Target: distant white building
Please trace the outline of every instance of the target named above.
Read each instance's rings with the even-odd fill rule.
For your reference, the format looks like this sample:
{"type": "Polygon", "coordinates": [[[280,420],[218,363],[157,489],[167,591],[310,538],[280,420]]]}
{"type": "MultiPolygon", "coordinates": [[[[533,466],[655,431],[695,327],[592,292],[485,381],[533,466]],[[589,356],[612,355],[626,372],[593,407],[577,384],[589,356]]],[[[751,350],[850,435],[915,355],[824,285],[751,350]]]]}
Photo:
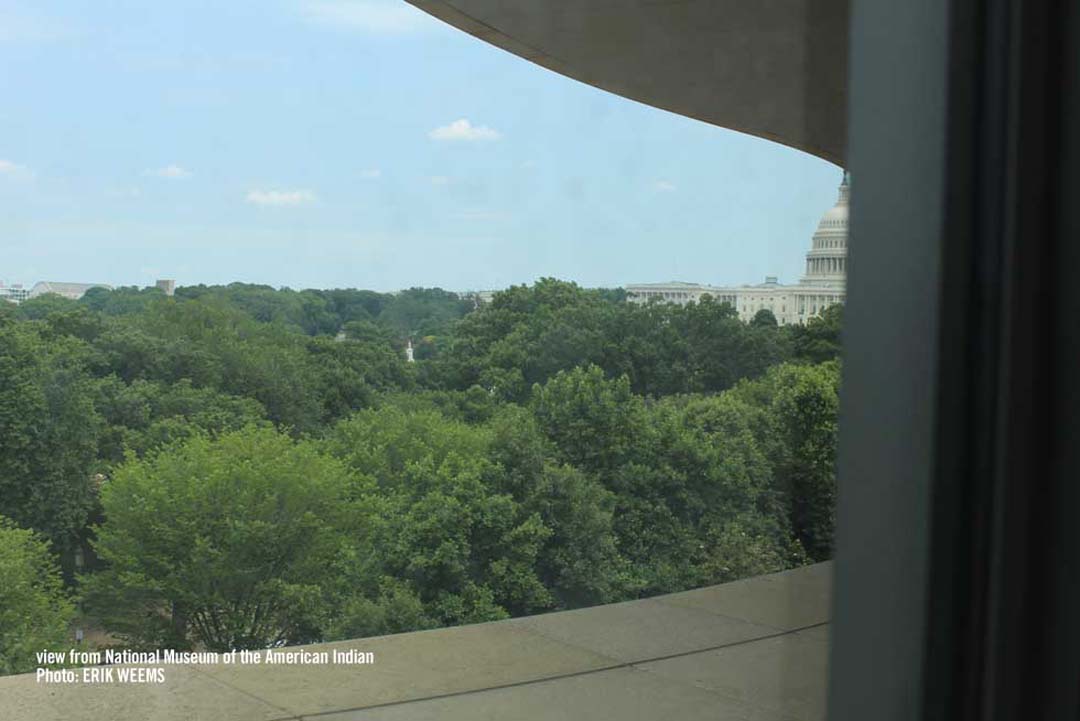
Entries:
{"type": "Polygon", "coordinates": [[[5,301],[17,304],[30,297],[31,290],[25,287],[21,284],[5,285],[0,282],[0,301],[5,301]]]}
{"type": "Polygon", "coordinates": [[[499,291],[495,290],[482,290],[478,291],[465,291],[458,294],[460,298],[473,302],[474,308],[478,308],[482,305],[489,303],[499,291]]]}
{"type": "Polygon", "coordinates": [[[87,283],[51,282],[43,281],[35,284],[29,293],[29,297],[32,298],[47,294],[53,294],[74,300],[78,300],[89,290],[93,288],[103,288],[111,290],[112,286],[105,284],[87,283]]]}
{"type": "Polygon", "coordinates": [[[163,291],[166,296],[173,296],[175,293],[176,281],[172,279],[160,279],[155,282],[155,287],[163,291]]]}
{"type": "Polygon", "coordinates": [[[811,248],[806,255],[806,272],[797,285],[781,285],[775,276],[767,276],[763,284],[726,287],[680,282],[626,285],[628,301],[643,303],[656,299],[667,302],[682,304],[699,301],[706,293],[719,302],[727,302],[736,310],[740,319],[749,322],[760,309],[769,309],[781,325],[802,323],[831,305],[844,302],[845,295],[849,200],[849,180],[846,172],[841,183],[837,202],[821,219],[813,236],[811,248]]]}

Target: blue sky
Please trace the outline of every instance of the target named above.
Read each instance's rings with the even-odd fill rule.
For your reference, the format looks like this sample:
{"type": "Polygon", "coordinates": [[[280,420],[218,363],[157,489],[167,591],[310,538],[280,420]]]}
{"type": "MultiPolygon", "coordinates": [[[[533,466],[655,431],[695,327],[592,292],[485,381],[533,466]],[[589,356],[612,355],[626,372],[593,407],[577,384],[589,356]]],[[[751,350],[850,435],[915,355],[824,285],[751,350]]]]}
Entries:
{"type": "Polygon", "coordinates": [[[716,283],[758,282],[768,273],[796,282],[817,220],[834,202],[841,170],[806,154],[619,98],[540,68],[436,21],[400,0],[294,0],[158,2],[132,1],[0,2],[0,259],[0,279],[9,283],[48,280],[145,285],[162,276],[187,284],[241,281],[293,287],[357,287],[389,290],[419,285],[459,290],[497,288],[550,275],[597,287],[674,279],[716,283]]]}

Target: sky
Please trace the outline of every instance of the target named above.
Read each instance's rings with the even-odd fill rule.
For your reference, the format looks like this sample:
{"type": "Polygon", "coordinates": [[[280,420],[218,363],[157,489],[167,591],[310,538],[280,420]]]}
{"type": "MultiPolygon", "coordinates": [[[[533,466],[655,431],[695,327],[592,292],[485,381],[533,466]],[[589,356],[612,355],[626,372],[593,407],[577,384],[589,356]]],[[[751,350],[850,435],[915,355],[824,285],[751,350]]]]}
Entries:
{"type": "Polygon", "coordinates": [[[30,284],[42,280],[145,286],[165,277],[184,285],[248,282],[299,288],[357,287],[386,291],[418,286],[465,290],[496,289],[552,275],[591,287],[674,280],[719,284],[757,283],[770,274],[797,283],[817,220],[835,201],[841,170],[802,152],[630,101],[551,72],[443,24],[400,0],[20,1],[0,2],[0,282],[30,284]]]}

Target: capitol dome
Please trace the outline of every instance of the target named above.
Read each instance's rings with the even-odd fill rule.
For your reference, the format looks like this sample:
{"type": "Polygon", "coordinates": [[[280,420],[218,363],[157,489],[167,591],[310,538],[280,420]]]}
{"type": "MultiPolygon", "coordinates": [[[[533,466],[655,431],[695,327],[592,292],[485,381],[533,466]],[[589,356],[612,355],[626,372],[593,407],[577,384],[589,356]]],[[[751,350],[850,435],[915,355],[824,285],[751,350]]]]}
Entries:
{"type": "Polygon", "coordinates": [[[849,203],[849,177],[845,171],[840,187],[836,204],[823,215],[813,236],[811,248],[806,256],[806,273],[802,280],[802,284],[825,285],[843,284],[846,274],[846,267],[849,203]]]}
{"type": "Polygon", "coordinates": [[[630,302],[645,303],[656,301],[683,304],[699,302],[706,294],[718,302],[728,304],[743,322],[750,322],[762,310],[769,310],[780,325],[803,324],[834,306],[844,303],[847,251],[849,180],[845,172],[840,185],[838,198],[834,206],[824,213],[812,238],[812,247],[806,255],[806,273],[797,285],[779,284],[777,276],[766,276],[764,283],[738,286],[717,286],[680,282],[635,284],[626,286],[627,298],[630,302]]]}

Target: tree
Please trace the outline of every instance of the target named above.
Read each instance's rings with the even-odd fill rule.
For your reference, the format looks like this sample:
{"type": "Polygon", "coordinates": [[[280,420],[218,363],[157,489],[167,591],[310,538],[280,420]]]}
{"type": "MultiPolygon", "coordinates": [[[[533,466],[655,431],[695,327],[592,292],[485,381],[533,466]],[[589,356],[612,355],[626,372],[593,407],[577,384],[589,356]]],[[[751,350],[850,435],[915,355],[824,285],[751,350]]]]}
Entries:
{"type": "Polygon", "coordinates": [[[312,392],[322,405],[321,424],[329,423],[373,404],[376,393],[410,389],[413,383],[413,368],[404,361],[403,354],[396,351],[387,343],[379,340],[338,342],[325,337],[307,339],[305,346],[308,361],[314,370],[312,392]]]}
{"type": "Polygon", "coordinates": [[[621,551],[632,561],[644,593],[663,593],[784,569],[800,557],[785,514],[779,510],[769,464],[762,442],[755,434],[756,411],[727,392],[712,396],[681,396],[648,406],[644,432],[639,430],[630,461],[610,472],[609,487],[618,490],[616,525],[621,551]]]}
{"type": "Polygon", "coordinates": [[[95,404],[105,421],[105,427],[100,437],[98,455],[101,460],[113,464],[120,464],[129,450],[141,457],[150,452],[180,440],[203,433],[213,436],[254,424],[266,423],[264,408],[254,399],[227,395],[212,388],[196,388],[187,378],[172,384],[139,380],[127,385],[113,375],[99,382],[95,404]]]}
{"type": "Polygon", "coordinates": [[[824,560],[832,556],[835,515],[836,488],[835,473],[838,403],[839,367],[835,361],[815,367],[798,369],[783,365],[774,371],[778,387],[771,409],[786,447],[777,471],[784,486],[789,489],[793,530],[813,560],[824,560]]]}
{"type": "Polygon", "coordinates": [[[449,342],[421,377],[432,387],[461,390],[477,383],[507,400],[526,402],[533,384],[543,384],[559,372],[596,364],[610,377],[628,376],[633,393],[656,395],[693,392],[717,392],[731,387],[741,379],[760,376],[770,366],[790,357],[788,333],[778,333],[775,324],[763,326],[741,322],[734,308],[707,295],[685,306],[664,303],[630,304],[621,293],[580,288],[576,284],[545,278],[530,286],[517,286],[496,294],[490,303],[464,317],[453,329],[449,342]]]}
{"type": "Polygon", "coordinates": [[[43,320],[49,315],[56,312],[68,312],[77,307],[77,302],[54,293],[47,293],[25,300],[19,304],[17,310],[17,317],[28,320],[43,320]]]}
{"type": "Polygon", "coordinates": [[[628,376],[635,394],[659,396],[691,391],[690,350],[686,320],[687,310],[676,305],[661,303],[638,304],[626,303],[614,307],[611,322],[605,332],[603,358],[599,363],[611,377],[628,376]]]}
{"type": "Polygon", "coordinates": [[[819,363],[840,358],[843,304],[835,304],[826,308],[817,316],[811,317],[804,326],[793,327],[794,337],[794,357],[811,363],[819,363]]]}
{"type": "Polygon", "coordinates": [[[613,523],[619,552],[631,562],[633,579],[622,587],[644,593],[662,593],[733,579],[741,573],[762,573],[782,569],[804,557],[793,539],[787,511],[774,488],[766,441],[758,436],[762,414],[729,391],[716,396],[685,396],[650,404],[631,393],[627,378],[607,379],[599,368],[592,367],[559,373],[545,385],[535,387],[531,408],[539,426],[559,450],[561,459],[591,476],[614,495],[613,523]]]}
{"type": "Polygon", "coordinates": [[[762,379],[741,385],[734,393],[737,397],[765,411],[764,422],[757,427],[757,434],[764,439],[774,479],[774,485],[789,518],[792,531],[813,560],[825,560],[832,555],[836,496],[835,467],[838,421],[838,394],[840,374],[838,361],[831,361],[814,366],[789,363],[776,366],[762,379]]]}
{"type": "Polygon", "coordinates": [[[165,299],[144,313],[114,318],[92,344],[97,352],[99,375],[115,374],[129,384],[142,380],[170,384],[188,381],[196,388],[209,387],[228,395],[255,399],[265,410],[267,419],[298,434],[319,432],[324,425],[372,402],[374,392],[411,387],[413,370],[407,369],[403,356],[377,337],[351,343],[337,343],[325,335],[310,337],[302,326],[304,309],[322,308],[321,295],[243,286],[235,289],[229,288],[271,320],[261,323],[231,304],[225,291],[209,289],[191,298],[165,299]],[[302,314],[296,325],[276,318],[291,308],[302,314]],[[276,293],[288,296],[280,303],[276,293]]]}
{"type": "Polygon", "coordinates": [[[498,293],[478,308],[445,290],[416,288],[393,295],[354,290],[298,291],[246,284],[183,287],[171,299],[155,289],[95,289],[78,302],[52,296],[20,307],[0,305],[0,512],[47,537],[69,572],[76,542],[89,551],[90,521],[97,522],[104,570],[86,577],[87,598],[112,630],[143,646],[252,646],[419,629],[622,600],[772,571],[831,555],[836,415],[840,308],[831,308],[804,326],[778,328],[766,311],[745,324],[730,305],[707,296],[688,305],[629,303],[619,290],[593,290],[549,278],[498,293]],[[417,363],[403,360],[406,340],[411,340],[417,363]]]}
{"type": "Polygon", "coordinates": [[[339,328],[351,321],[362,320],[372,321],[378,317],[390,296],[367,290],[343,289],[321,290],[316,290],[304,292],[316,294],[325,299],[327,311],[333,314],[339,328]]]}
{"type": "Polygon", "coordinates": [[[100,315],[89,310],[84,307],[76,307],[71,310],[54,312],[50,313],[46,319],[47,328],[49,333],[56,336],[71,336],[87,342],[93,342],[103,332],[105,325],[100,315]]]}
{"type": "Polygon", "coordinates": [[[166,297],[162,289],[153,286],[145,288],[125,287],[110,289],[100,287],[90,288],[78,301],[80,306],[102,314],[113,316],[128,315],[145,312],[160,302],[164,301],[166,297]]]}
{"type": "Polygon", "coordinates": [[[503,472],[496,476],[495,491],[510,494],[522,507],[523,513],[535,513],[552,532],[537,557],[537,571],[543,583],[552,591],[559,607],[571,608],[609,602],[629,597],[634,589],[632,569],[619,551],[614,518],[616,497],[592,475],[570,465],[557,463],[556,450],[542,433],[536,421],[526,409],[507,405],[491,420],[492,440],[488,455],[503,472]]]}
{"type": "Polygon", "coordinates": [[[363,411],[338,425],[328,441],[328,447],[356,472],[372,478],[385,504],[384,513],[392,519],[380,544],[383,575],[404,582],[424,606],[426,616],[442,625],[490,620],[550,608],[555,602],[536,572],[537,557],[552,534],[539,515],[523,507],[512,495],[499,491],[502,469],[492,462],[489,452],[491,435],[488,429],[452,420],[433,409],[404,410],[388,405],[377,410],[363,411]]]}
{"type": "Polygon", "coordinates": [[[44,339],[33,324],[4,322],[0,326],[0,512],[24,527],[42,532],[60,553],[70,550],[80,535],[93,501],[91,482],[101,420],[94,407],[94,385],[83,364],[86,354],[86,346],[73,338],[44,339]]]}
{"type": "Polygon", "coordinates": [[[698,303],[688,304],[685,310],[686,333],[689,349],[690,390],[696,392],[715,392],[732,388],[739,380],[760,376],[771,366],[787,358],[786,348],[780,336],[773,328],[748,325],[739,321],[734,308],[726,303],[718,303],[711,296],[706,296],[698,303]]]}
{"type": "Polygon", "coordinates": [[[0,517],[0,675],[30,672],[38,665],[35,654],[43,649],[56,649],[67,641],[69,624],[74,616],[75,608],[64,589],[58,568],[45,539],[29,530],[19,528],[11,520],[0,517]]]}
{"type": "Polygon", "coordinates": [[[376,343],[390,345],[392,340],[391,336],[387,329],[370,320],[362,319],[345,322],[342,328],[348,339],[370,343],[376,343]]]}
{"type": "Polygon", "coordinates": [[[589,366],[559,373],[544,385],[534,387],[532,405],[534,415],[541,429],[556,445],[566,462],[591,472],[605,472],[630,460],[636,452],[646,422],[644,406],[640,398],[632,394],[628,378],[607,379],[599,366],[589,366]]]}
{"type": "Polygon", "coordinates": [[[111,631],[142,647],[203,645],[210,649],[255,648],[320,640],[336,601],[329,593],[351,561],[364,556],[365,538],[374,523],[370,507],[363,502],[364,490],[338,461],[320,453],[312,443],[294,441],[270,429],[250,427],[213,440],[200,435],[144,459],[129,458],[103,487],[101,497],[105,520],[97,530],[95,549],[107,567],[85,578],[85,598],[111,631]]]}
{"type": "Polygon", "coordinates": [[[389,297],[382,308],[377,320],[395,336],[403,338],[416,336],[437,335],[445,333],[452,327],[454,322],[466,314],[472,307],[471,303],[460,298],[457,294],[438,288],[411,288],[389,297]]]}
{"type": "Polygon", "coordinates": [[[527,400],[532,383],[542,383],[559,371],[600,360],[603,348],[603,327],[607,316],[615,304],[597,292],[581,289],[575,284],[544,278],[531,287],[516,286],[495,295],[491,302],[464,317],[453,329],[453,337],[444,356],[437,358],[437,371],[431,374],[443,387],[463,390],[475,384],[494,391],[503,398],[518,401],[527,400]]]}
{"type": "Polygon", "coordinates": [[[771,309],[763,308],[757,311],[750,323],[752,327],[775,328],[779,326],[777,320],[771,309]]]}

